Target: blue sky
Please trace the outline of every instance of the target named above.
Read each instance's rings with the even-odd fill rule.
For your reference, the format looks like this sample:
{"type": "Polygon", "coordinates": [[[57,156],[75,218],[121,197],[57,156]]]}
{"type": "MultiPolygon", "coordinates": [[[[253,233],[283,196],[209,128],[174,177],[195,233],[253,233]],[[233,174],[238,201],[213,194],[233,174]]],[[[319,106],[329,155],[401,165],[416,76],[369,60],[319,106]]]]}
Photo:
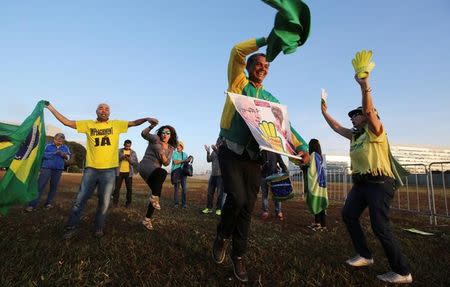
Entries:
{"type": "MultiPolygon", "coordinates": [[[[226,70],[230,48],[237,42],[254,37],[267,36],[273,26],[275,10],[261,1],[253,0],[199,1],[180,1],[0,1],[0,121],[20,122],[29,114],[40,99],[47,99],[63,114],[73,120],[94,119],[97,103],[106,102],[111,106],[111,118],[129,120],[150,116],[158,118],[161,123],[175,126],[189,154],[194,154],[196,171],[207,169],[203,144],[212,144],[218,135],[220,118],[227,86],[226,70]]],[[[361,96],[353,75],[351,60],[355,52],[362,49],[373,49],[376,66],[371,77],[374,101],[388,133],[391,144],[405,144],[421,146],[450,147],[449,109],[450,73],[450,2],[446,0],[349,1],[306,1],[311,10],[312,28],[308,42],[293,54],[278,56],[272,64],[264,85],[288,107],[291,122],[306,140],[318,137],[325,153],[346,155],[349,143],[329,129],[320,112],[320,88],[328,90],[329,112],[344,125],[350,127],[347,111],[361,104],[361,96]]],[[[143,156],[147,143],[139,136],[143,126],[132,128],[121,139],[130,138],[139,157],[143,156]]],[[[70,140],[84,141],[84,136],[60,125],[47,110],[46,122],[62,129],[70,140]]]]}

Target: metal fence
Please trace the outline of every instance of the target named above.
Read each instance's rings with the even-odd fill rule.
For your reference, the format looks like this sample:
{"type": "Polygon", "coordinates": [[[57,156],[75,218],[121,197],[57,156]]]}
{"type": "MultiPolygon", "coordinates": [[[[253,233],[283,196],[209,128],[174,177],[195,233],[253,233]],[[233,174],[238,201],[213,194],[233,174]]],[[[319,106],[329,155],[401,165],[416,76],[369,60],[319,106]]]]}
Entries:
{"type": "MultiPolygon", "coordinates": [[[[404,186],[398,189],[391,205],[392,209],[404,211],[409,213],[423,215],[428,217],[430,224],[436,225],[438,222],[438,218],[445,218],[450,219],[450,213],[449,209],[450,201],[449,187],[450,181],[450,162],[434,162],[428,165],[422,164],[411,164],[403,165],[411,174],[404,179],[404,186]]],[[[344,202],[352,185],[351,176],[346,169],[331,169],[327,171],[327,182],[328,196],[331,201],[344,202]]],[[[295,169],[290,171],[294,193],[303,198],[304,184],[302,169],[295,169]]]]}

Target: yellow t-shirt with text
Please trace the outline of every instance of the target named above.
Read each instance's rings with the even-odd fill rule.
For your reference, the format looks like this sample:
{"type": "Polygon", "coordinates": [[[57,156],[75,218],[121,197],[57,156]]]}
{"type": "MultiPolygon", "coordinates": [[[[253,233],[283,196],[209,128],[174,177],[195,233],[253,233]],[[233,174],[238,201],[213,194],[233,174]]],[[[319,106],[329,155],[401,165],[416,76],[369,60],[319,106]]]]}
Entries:
{"type": "Polygon", "coordinates": [[[87,141],[86,166],[98,169],[105,169],[118,167],[118,153],[119,135],[122,133],[127,132],[128,128],[128,121],[114,120],[110,120],[106,122],[101,122],[94,120],[82,120],[76,122],[77,133],[86,133],[87,141]]]}
{"type": "MultiPolygon", "coordinates": [[[[120,161],[120,172],[125,173],[131,172],[130,171],[130,164],[128,160],[124,159],[120,161]]],[[[123,153],[125,155],[131,155],[131,151],[129,150],[125,150],[124,148],[123,153]]]]}

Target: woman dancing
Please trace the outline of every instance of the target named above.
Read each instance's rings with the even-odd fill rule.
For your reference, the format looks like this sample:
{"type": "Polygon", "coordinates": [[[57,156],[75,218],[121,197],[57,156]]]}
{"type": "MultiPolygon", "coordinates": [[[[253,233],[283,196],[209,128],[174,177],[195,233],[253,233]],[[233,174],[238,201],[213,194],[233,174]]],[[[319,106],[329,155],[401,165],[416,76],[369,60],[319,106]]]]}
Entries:
{"type": "Polygon", "coordinates": [[[141,136],[148,141],[148,146],[142,160],[139,164],[139,172],[141,176],[149,186],[151,191],[146,216],[142,222],[143,225],[149,230],[153,230],[153,225],[151,219],[155,209],[160,210],[161,208],[159,201],[161,195],[162,187],[167,175],[167,171],[160,167],[169,165],[171,161],[173,151],[177,145],[177,135],[175,129],[171,126],[168,125],[162,126],[158,129],[156,134],[151,134],[150,132],[156,125],[153,124],[142,131],[141,136]]]}

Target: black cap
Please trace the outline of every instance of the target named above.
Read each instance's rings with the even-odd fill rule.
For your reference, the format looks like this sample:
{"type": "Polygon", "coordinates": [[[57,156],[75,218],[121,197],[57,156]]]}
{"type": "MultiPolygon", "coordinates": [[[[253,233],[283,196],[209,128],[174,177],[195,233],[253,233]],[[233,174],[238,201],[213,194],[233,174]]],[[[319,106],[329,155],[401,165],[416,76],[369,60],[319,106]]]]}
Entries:
{"type": "Polygon", "coordinates": [[[363,109],[360,105],[360,107],[358,107],[354,109],[349,112],[348,111],[348,115],[351,119],[354,115],[361,114],[362,116],[363,112],[363,109]]]}

